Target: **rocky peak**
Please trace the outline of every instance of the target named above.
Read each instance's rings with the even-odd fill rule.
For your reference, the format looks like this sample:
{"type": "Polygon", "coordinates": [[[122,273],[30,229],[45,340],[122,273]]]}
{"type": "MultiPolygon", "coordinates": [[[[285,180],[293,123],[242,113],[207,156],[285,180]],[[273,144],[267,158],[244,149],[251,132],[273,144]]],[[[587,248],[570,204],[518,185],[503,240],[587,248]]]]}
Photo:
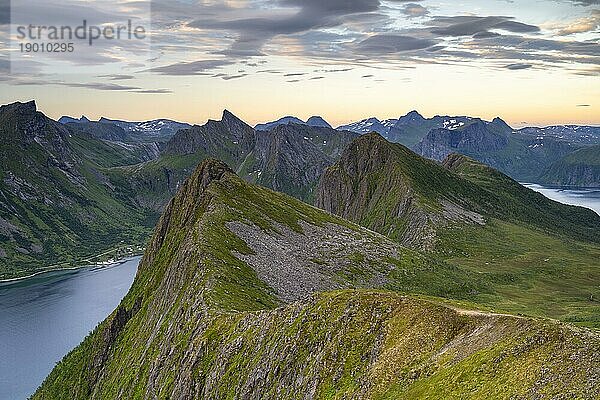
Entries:
{"type": "Polygon", "coordinates": [[[312,116],[307,120],[306,124],[310,126],[317,127],[323,127],[332,128],[332,126],[321,117],[319,116],[312,116]]]}
{"type": "Polygon", "coordinates": [[[246,127],[251,127],[231,112],[225,109],[223,112],[222,116],[221,121],[229,127],[229,126],[233,126],[240,125],[246,127]]]}
{"type": "Polygon", "coordinates": [[[247,135],[248,132],[253,131],[253,128],[247,124],[228,110],[224,110],[221,121],[234,137],[241,138],[247,135]]]}
{"type": "Polygon", "coordinates": [[[235,174],[229,166],[223,162],[219,160],[209,158],[200,163],[190,177],[186,179],[175,195],[166,207],[155,229],[155,232],[150,242],[143,260],[140,266],[140,270],[144,269],[144,266],[150,265],[167,239],[170,232],[188,229],[192,219],[197,216],[200,209],[209,204],[211,200],[211,196],[207,194],[207,190],[212,183],[220,181],[235,174]]]}
{"type": "Polygon", "coordinates": [[[397,124],[399,125],[425,121],[425,119],[420,113],[415,110],[411,111],[407,114],[399,119],[397,124]]]}
{"type": "Polygon", "coordinates": [[[199,187],[203,191],[209,186],[211,182],[220,180],[226,173],[234,174],[233,170],[226,164],[220,160],[212,159],[206,159],[197,167],[190,180],[190,185],[199,187]]]}
{"type": "Polygon", "coordinates": [[[372,132],[362,136],[353,141],[351,145],[346,148],[340,159],[340,165],[345,165],[348,169],[348,173],[353,176],[360,175],[362,171],[376,169],[384,164],[388,157],[389,153],[389,144],[378,132],[372,132]]]}
{"type": "Polygon", "coordinates": [[[34,114],[37,110],[36,102],[33,100],[26,103],[16,102],[11,104],[0,106],[0,112],[5,113],[14,113],[20,115],[29,115],[34,114]]]}
{"type": "Polygon", "coordinates": [[[502,132],[511,133],[513,130],[504,120],[499,117],[495,117],[491,123],[491,124],[502,131],[502,132]]]}

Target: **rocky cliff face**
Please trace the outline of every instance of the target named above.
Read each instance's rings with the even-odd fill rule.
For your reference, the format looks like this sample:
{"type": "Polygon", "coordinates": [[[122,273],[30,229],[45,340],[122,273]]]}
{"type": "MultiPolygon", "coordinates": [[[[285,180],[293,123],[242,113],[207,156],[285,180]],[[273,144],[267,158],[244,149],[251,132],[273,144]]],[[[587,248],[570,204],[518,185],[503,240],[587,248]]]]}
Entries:
{"type": "Polygon", "coordinates": [[[600,146],[596,145],[583,148],[567,155],[543,171],[540,178],[540,182],[550,184],[564,186],[591,187],[600,187],[600,146]]]}
{"type": "Polygon", "coordinates": [[[590,210],[578,209],[556,203],[525,188],[504,174],[462,155],[451,154],[442,165],[423,158],[401,145],[389,143],[376,132],[356,139],[345,151],[338,162],[325,171],[318,187],[315,205],[327,211],[351,220],[410,246],[429,250],[436,249],[438,233],[445,230],[462,226],[484,227],[489,219],[497,219],[511,223],[517,221],[560,235],[570,231],[579,240],[591,240],[597,243],[600,238],[596,232],[600,219],[590,210]]]}
{"type": "Polygon", "coordinates": [[[117,310],[55,368],[33,399],[158,398],[306,399],[345,398],[453,397],[468,398],[484,393],[495,398],[553,396],[566,393],[575,397],[592,398],[600,389],[598,382],[600,337],[594,333],[551,322],[461,310],[375,288],[450,297],[486,290],[472,273],[434,261],[398,245],[388,239],[288,197],[244,182],[225,164],[210,159],[200,165],[168,205],[154,233],[131,290],[117,310]],[[505,383],[519,380],[519,386],[505,383]]]}
{"type": "Polygon", "coordinates": [[[333,164],[348,143],[356,137],[349,133],[341,133],[329,128],[302,126],[304,125],[281,125],[269,131],[257,131],[256,147],[251,157],[245,161],[247,166],[252,165],[252,172],[249,167],[246,171],[251,181],[258,183],[262,185],[294,196],[301,199],[310,200],[314,195],[314,189],[325,168],[333,164]]]}
{"type": "Polygon", "coordinates": [[[117,150],[106,144],[82,133],[78,133],[48,118],[36,110],[35,102],[6,105],[0,108],[0,235],[1,241],[0,278],[18,276],[37,271],[56,264],[59,260],[67,265],[106,250],[123,240],[130,244],[139,243],[148,230],[143,221],[148,217],[143,210],[134,209],[132,205],[115,198],[112,185],[105,167],[130,157],[130,153],[124,149],[117,150]]]}
{"type": "Polygon", "coordinates": [[[379,135],[374,133],[361,137],[353,142],[347,149],[336,164],[326,170],[319,184],[315,201],[316,206],[334,214],[338,215],[396,239],[408,246],[430,250],[435,247],[437,230],[454,220],[477,224],[484,224],[485,220],[480,214],[466,210],[449,196],[444,199],[425,192],[425,185],[434,185],[440,181],[454,179],[450,175],[433,163],[422,159],[403,146],[391,144],[379,135]]]}
{"type": "Polygon", "coordinates": [[[210,121],[204,125],[181,131],[172,138],[163,151],[160,159],[142,166],[128,169],[124,171],[140,203],[160,210],[193,170],[197,164],[208,157],[216,157],[223,160],[242,177],[248,181],[281,191],[305,200],[310,200],[314,195],[314,189],[323,170],[334,162],[347,144],[357,136],[347,132],[339,132],[330,128],[293,124],[279,125],[268,131],[255,130],[226,110],[221,121],[210,121]]]}
{"type": "Polygon", "coordinates": [[[415,151],[425,157],[441,161],[450,154],[456,152],[469,155],[500,151],[507,146],[509,141],[506,132],[496,132],[488,128],[488,123],[480,120],[469,125],[462,129],[434,129],[429,132],[424,139],[415,146],[415,151]]]}

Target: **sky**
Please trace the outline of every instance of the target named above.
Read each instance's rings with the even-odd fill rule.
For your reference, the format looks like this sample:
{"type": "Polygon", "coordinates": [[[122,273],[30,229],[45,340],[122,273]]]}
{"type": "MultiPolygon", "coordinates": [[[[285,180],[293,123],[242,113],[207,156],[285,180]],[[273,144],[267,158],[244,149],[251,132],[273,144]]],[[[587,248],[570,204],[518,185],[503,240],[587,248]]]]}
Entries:
{"type": "Polygon", "coordinates": [[[143,120],[165,117],[194,124],[219,118],[225,108],[252,124],[273,120],[289,114],[305,119],[319,114],[335,126],[373,116],[383,119],[399,117],[414,109],[428,117],[435,115],[468,115],[490,119],[499,116],[515,127],[572,123],[600,125],[600,0],[408,0],[152,0],[117,1],[113,0],[0,0],[0,104],[36,99],[39,109],[54,119],[63,115],[143,120]],[[89,38],[63,40],[74,43],[74,51],[53,53],[25,52],[18,46],[51,41],[49,36],[19,38],[17,27],[80,26],[85,18],[88,25],[105,29],[131,22],[145,31],[142,39],[100,37],[89,46],[89,38]]]}

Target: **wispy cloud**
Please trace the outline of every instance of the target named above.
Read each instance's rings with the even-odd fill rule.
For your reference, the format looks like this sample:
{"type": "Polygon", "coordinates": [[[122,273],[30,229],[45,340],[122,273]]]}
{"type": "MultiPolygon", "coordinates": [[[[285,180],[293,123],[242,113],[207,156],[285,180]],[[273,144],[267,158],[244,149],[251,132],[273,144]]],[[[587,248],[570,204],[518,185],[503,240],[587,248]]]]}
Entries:
{"type": "Polygon", "coordinates": [[[107,80],[116,81],[125,80],[129,80],[134,79],[134,76],[132,75],[118,74],[110,74],[108,75],[100,75],[97,77],[102,78],[106,78],[107,80]]]}
{"type": "Polygon", "coordinates": [[[152,72],[164,75],[182,76],[191,75],[205,75],[216,69],[226,66],[234,64],[233,61],[222,59],[217,60],[201,60],[189,62],[182,62],[150,69],[150,72],[152,72]]]}
{"type": "Polygon", "coordinates": [[[522,70],[531,68],[532,66],[531,64],[519,63],[513,63],[515,64],[510,64],[505,67],[506,68],[510,70],[522,70]]]}
{"type": "Polygon", "coordinates": [[[592,32],[596,31],[596,32],[600,31],[600,9],[595,9],[591,11],[590,16],[583,17],[567,23],[564,23],[554,27],[558,35],[565,36],[580,33],[592,32]]]}

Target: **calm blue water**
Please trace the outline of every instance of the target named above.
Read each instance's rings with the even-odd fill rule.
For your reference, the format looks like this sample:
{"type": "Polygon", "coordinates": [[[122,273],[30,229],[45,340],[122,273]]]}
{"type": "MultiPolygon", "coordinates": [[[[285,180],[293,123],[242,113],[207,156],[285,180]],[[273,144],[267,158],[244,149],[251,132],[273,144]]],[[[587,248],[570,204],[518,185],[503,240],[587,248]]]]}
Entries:
{"type": "Polygon", "coordinates": [[[552,200],[567,204],[580,206],[590,208],[600,215],[600,189],[585,189],[561,187],[557,187],[545,186],[537,184],[529,184],[525,183],[524,186],[541,193],[552,200]]]}
{"type": "Polygon", "coordinates": [[[0,399],[14,400],[25,399],[34,392],[58,361],[85,338],[89,332],[115,309],[129,289],[135,276],[140,259],[136,257],[116,266],[101,268],[88,268],[72,271],[64,271],[52,272],[19,281],[0,284],[0,399]]]}

